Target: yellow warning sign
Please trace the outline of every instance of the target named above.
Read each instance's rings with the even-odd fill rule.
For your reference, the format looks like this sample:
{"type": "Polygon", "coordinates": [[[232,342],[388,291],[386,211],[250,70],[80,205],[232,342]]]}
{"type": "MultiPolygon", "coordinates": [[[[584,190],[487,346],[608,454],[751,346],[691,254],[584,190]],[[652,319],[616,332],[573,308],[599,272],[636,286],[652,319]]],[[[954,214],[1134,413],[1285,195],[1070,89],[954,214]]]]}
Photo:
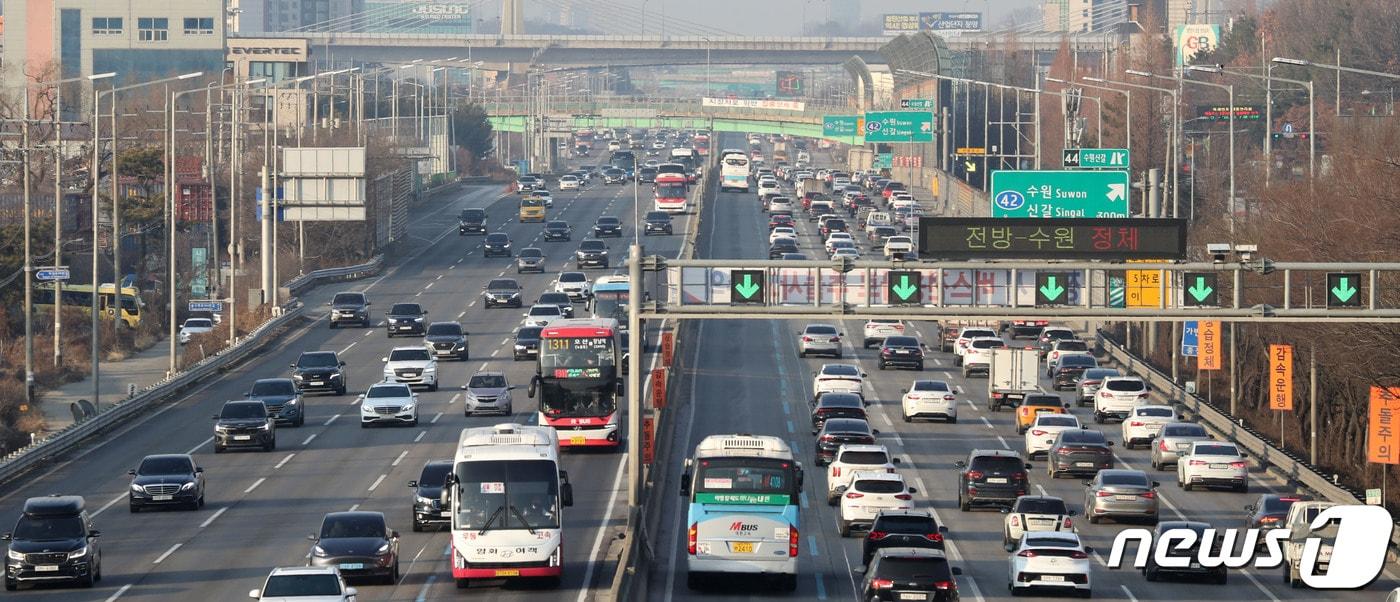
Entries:
{"type": "Polygon", "coordinates": [[[1126,270],[1126,306],[1130,308],[1156,308],[1161,307],[1161,300],[1162,270],[1126,270]]]}

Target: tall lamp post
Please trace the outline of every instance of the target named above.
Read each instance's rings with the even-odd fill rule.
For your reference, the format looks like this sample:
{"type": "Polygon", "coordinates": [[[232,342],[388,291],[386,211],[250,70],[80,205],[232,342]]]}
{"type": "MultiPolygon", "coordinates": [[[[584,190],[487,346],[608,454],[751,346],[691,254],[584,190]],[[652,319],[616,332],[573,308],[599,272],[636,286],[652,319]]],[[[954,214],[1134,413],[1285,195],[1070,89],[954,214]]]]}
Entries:
{"type": "MultiPolygon", "coordinates": [[[[1079,85],[1087,88],[1118,93],[1125,95],[1125,119],[1124,123],[1125,127],[1125,148],[1131,148],[1131,123],[1131,90],[1124,90],[1112,87],[1107,85],[1090,83],[1085,82],[1107,82],[1099,78],[1085,77],[1080,81],[1067,82],[1075,85],[1079,85]]],[[[1046,78],[1050,81],[1064,81],[1051,78],[1046,78]]]]}
{"type": "MultiPolygon", "coordinates": [[[[1179,217],[1179,196],[1178,192],[1179,176],[1179,170],[1175,168],[1175,162],[1180,153],[1180,138],[1179,93],[1178,89],[1125,82],[1115,81],[1110,83],[1126,87],[1163,93],[1170,96],[1172,105],[1171,127],[1168,137],[1168,147],[1167,158],[1164,163],[1164,167],[1172,177],[1171,183],[1172,193],[1172,218],[1179,217]]],[[[1130,74],[1138,75],[1144,73],[1129,71],[1130,74]]]]}
{"type": "Polygon", "coordinates": [[[707,36],[701,36],[701,39],[705,41],[706,45],[706,60],[704,76],[705,85],[702,97],[710,93],[711,81],[711,60],[712,40],[707,36]]]}
{"type": "MultiPolygon", "coordinates": [[[[176,247],[177,238],[176,227],[177,222],[174,196],[177,188],[174,183],[175,171],[175,114],[179,95],[204,91],[204,88],[182,91],[169,91],[167,86],[166,98],[167,102],[165,115],[167,131],[165,138],[166,147],[165,158],[165,179],[164,183],[167,215],[166,227],[169,244],[167,262],[168,300],[168,369],[170,375],[174,375],[178,368],[178,331],[176,302],[178,290],[176,247]]],[[[196,72],[183,79],[203,76],[203,72],[196,72]]]]}
{"type": "Polygon", "coordinates": [[[1206,66],[1196,65],[1188,66],[1188,70],[1192,71],[1222,75],[1237,75],[1265,81],[1266,85],[1266,106],[1267,116],[1265,142],[1266,158],[1270,166],[1266,168],[1266,174],[1272,170],[1271,140],[1272,134],[1272,84],[1274,80],[1301,85],[1308,91],[1309,107],[1309,152],[1310,178],[1316,178],[1316,147],[1314,82],[1310,80],[1299,80],[1273,76],[1272,71],[1275,65],[1271,63],[1263,76],[1244,72],[1228,71],[1216,66],[1206,66]]]}
{"type": "MultiPolygon", "coordinates": [[[[1236,108],[1234,102],[1234,84],[1219,84],[1132,70],[1127,70],[1126,73],[1141,77],[1154,78],[1177,82],[1181,84],[1192,84],[1226,90],[1229,108],[1228,124],[1229,130],[1229,197],[1227,205],[1229,216],[1228,224],[1232,238],[1236,231],[1236,188],[1235,167],[1236,163],[1235,140],[1235,132],[1236,108]]],[[[1174,195],[1175,195],[1176,172],[1180,170],[1173,169],[1174,195]]]]}
{"type": "Polygon", "coordinates": [[[1343,72],[1394,80],[1400,80],[1400,75],[1389,73],[1344,66],[1339,64],[1328,64],[1316,63],[1307,60],[1282,57],[1274,57],[1271,62],[1277,64],[1321,68],[1336,71],[1338,76],[1337,87],[1337,110],[1340,115],[1340,74],[1343,72]]]}
{"type": "MultiPolygon", "coordinates": [[[[1094,96],[1084,97],[1080,97],[1094,101],[1096,108],[1096,116],[1097,120],[1096,131],[1097,140],[1096,145],[1102,149],[1102,100],[1094,96]]],[[[1046,81],[1060,84],[1071,87],[1081,85],[1075,82],[1071,82],[1057,78],[1049,77],[1045,77],[1046,81]]]]}

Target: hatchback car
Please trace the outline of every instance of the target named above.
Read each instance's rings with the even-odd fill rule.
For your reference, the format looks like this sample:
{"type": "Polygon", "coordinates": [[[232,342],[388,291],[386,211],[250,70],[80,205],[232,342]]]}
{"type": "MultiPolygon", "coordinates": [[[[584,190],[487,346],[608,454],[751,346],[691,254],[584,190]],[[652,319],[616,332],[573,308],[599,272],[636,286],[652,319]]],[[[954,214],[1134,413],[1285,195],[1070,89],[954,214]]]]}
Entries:
{"type": "Polygon", "coordinates": [[[1074,510],[1069,509],[1063,499],[1054,496],[1029,495],[1019,497],[1011,507],[1004,510],[1003,546],[1009,550],[1028,532],[1057,532],[1074,530],[1072,517],[1076,514],[1074,510]]]}
{"type": "Polygon", "coordinates": [[[437,357],[449,357],[461,361],[469,360],[469,347],[467,337],[467,333],[458,322],[433,322],[427,327],[425,338],[425,347],[437,357]]]}
{"type": "Polygon", "coordinates": [[[538,355],[541,338],[542,327],[534,326],[522,326],[517,329],[514,336],[513,349],[513,361],[525,360],[538,355]]]}
{"type": "Polygon", "coordinates": [[[517,273],[531,272],[544,273],[545,269],[546,256],[541,249],[534,247],[528,247],[521,250],[518,254],[516,260],[517,273]]]}
{"type": "Polygon", "coordinates": [[[127,471],[131,478],[128,494],[129,509],[132,514],[151,507],[178,507],[190,510],[197,510],[204,505],[205,491],[204,469],[198,466],[190,454],[164,454],[145,456],[137,468],[127,471]]]}
{"type": "Polygon", "coordinates": [[[1085,482],[1084,512],[1090,523],[1097,523],[1106,518],[1118,521],[1125,519],[1140,520],[1153,524],[1158,521],[1159,502],[1156,490],[1159,484],[1149,478],[1145,472],[1137,470],[1115,469],[1099,471],[1094,478],[1085,482]]]}
{"type": "Polygon", "coordinates": [[[847,444],[875,444],[875,435],[879,434],[878,430],[871,428],[867,420],[850,418],[831,418],[824,422],[815,444],[816,466],[826,466],[831,462],[840,447],[847,444]]]}
{"type": "Polygon", "coordinates": [[[268,378],[255,381],[246,396],[247,399],[262,401],[278,423],[290,426],[301,426],[305,420],[305,410],[301,391],[297,387],[295,381],[290,378],[268,378]]]}
{"type": "Polygon", "coordinates": [[[483,257],[503,256],[508,257],[512,256],[510,235],[500,232],[494,232],[487,235],[483,243],[483,257]]]}
{"type": "Polygon", "coordinates": [[[542,237],[544,241],[570,241],[572,234],[572,228],[567,222],[556,220],[547,222],[543,229],[542,237]]]}
{"type": "Polygon", "coordinates": [[[945,546],[944,535],[948,528],[939,524],[931,512],[919,510],[898,510],[890,509],[880,511],[875,517],[862,542],[862,564],[869,564],[872,558],[879,550],[887,548],[908,547],[943,550],[945,546]]]}
{"type": "Polygon", "coordinates": [[[865,420],[867,416],[863,399],[857,395],[846,393],[824,393],[818,397],[812,408],[811,417],[812,434],[816,435],[827,420],[835,418],[856,418],[865,420]]]}
{"type": "Polygon", "coordinates": [[[913,508],[912,494],[917,493],[917,489],[907,484],[901,474],[882,471],[856,471],[852,476],[851,483],[839,500],[838,507],[837,528],[842,537],[848,537],[855,528],[868,528],[878,513],[883,510],[908,510],[913,508]]]}
{"type": "Polygon", "coordinates": [[[1070,406],[1062,401],[1058,395],[1043,393],[1026,394],[1021,403],[1016,409],[1016,428],[1017,434],[1024,434],[1040,415],[1048,413],[1057,414],[1067,414],[1070,406]]]}
{"type": "Polygon", "coordinates": [[[489,309],[496,306],[504,306],[518,308],[523,307],[522,288],[514,278],[497,278],[489,281],[483,288],[482,298],[485,308],[489,309]]]}
{"type": "Polygon", "coordinates": [[[975,505],[993,505],[1005,507],[1012,505],[1017,498],[1027,494],[1029,464],[1020,459],[1013,451],[1001,449],[973,449],[966,460],[960,460],[954,463],[960,469],[958,485],[958,504],[961,511],[970,511],[975,505]]]}
{"type": "Polygon", "coordinates": [[[811,354],[829,355],[838,359],[842,359],[842,334],[835,326],[828,324],[810,324],[805,327],[798,340],[799,356],[804,358],[811,354]]]}
{"type": "Polygon", "coordinates": [[[1177,483],[1184,491],[1189,491],[1196,487],[1229,487],[1238,492],[1245,492],[1248,488],[1248,466],[1245,455],[1234,443],[1209,441],[1198,441],[1192,443],[1188,450],[1182,454],[1177,463],[1177,483]]]}
{"type": "Polygon", "coordinates": [[[482,371],[473,375],[463,388],[466,392],[464,400],[464,415],[469,416],[488,413],[510,416],[513,412],[511,393],[516,387],[511,385],[503,372],[493,371],[482,371]]]}
{"type": "Polygon", "coordinates": [[[813,379],[813,402],[823,394],[833,392],[845,392],[864,397],[863,387],[864,379],[868,376],[856,364],[834,363],[824,364],[819,370],[812,373],[813,379]]]}
{"type": "Polygon", "coordinates": [[[878,358],[878,366],[882,371],[888,367],[908,367],[922,372],[924,365],[924,346],[915,336],[886,336],[881,345],[878,358]]]}
{"type": "Polygon", "coordinates": [[[360,400],[360,424],[363,429],[378,424],[398,424],[412,426],[418,425],[418,398],[407,384],[385,382],[370,386],[360,400]]]}
{"type": "Polygon", "coordinates": [[[383,584],[394,584],[399,578],[399,533],[387,527],[384,515],[378,511],[331,512],[324,516],[319,532],[307,537],[313,542],[310,554],[309,567],[337,567],[346,578],[361,577],[377,578],[383,584]]]}
{"type": "Polygon", "coordinates": [[[618,217],[602,215],[597,219],[593,228],[593,235],[598,238],[607,237],[622,237],[622,224],[618,217]]]}
{"type": "Polygon", "coordinates": [[[944,380],[915,380],[909,388],[902,391],[903,395],[901,400],[902,414],[904,422],[911,422],[915,419],[941,419],[951,424],[957,423],[957,399],[955,390],[944,380]]]}
{"type": "Polygon", "coordinates": [[[1172,405],[1140,405],[1133,408],[1129,416],[1121,424],[1122,435],[1121,442],[1125,448],[1132,449],[1141,443],[1149,446],[1166,424],[1180,421],[1181,417],[1172,405]]]}
{"type": "MultiPolygon", "coordinates": [[[[1149,554],[1146,566],[1141,569],[1144,579],[1150,582],[1157,582],[1168,576],[1197,578],[1204,577],[1217,584],[1226,584],[1228,579],[1227,566],[1206,567],[1197,561],[1200,551],[1200,541],[1206,529],[1213,529],[1212,524],[1196,521],[1160,521],[1153,531],[1153,541],[1158,541],[1167,533],[1174,530],[1194,530],[1198,536],[1192,546],[1172,546],[1165,549],[1164,553],[1168,556],[1186,559],[1185,566],[1177,568],[1162,566],[1156,563],[1155,558],[1158,554],[1149,554]]],[[[1214,545],[1215,557],[1221,556],[1222,537],[1214,537],[1214,545]]]]}
{"type": "Polygon", "coordinates": [[[446,484],[447,478],[452,472],[454,464],[452,460],[430,460],[424,464],[417,479],[408,482],[408,487],[414,490],[412,530],[416,532],[423,531],[429,527],[450,526],[450,512],[444,511],[441,502],[441,493],[446,484]]]}
{"type": "Polygon", "coordinates": [[[1104,379],[1094,398],[1094,421],[1101,424],[1110,419],[1125,420],[1134,407],[1148,399],[1149,389],[1146,383],[1140,378],[1131,376],[1109,377],[1104,379]]]}
{"type": "Polygon", "coordinates": [[[1076,339],[1061,339],[1053,342],[1051,348],[1045,355],[1046,369],[1046,376],[1050,377],[1054,376],[1057,363],[1061,356],[1075,354],[1090,354],[1091,350],[1085,341],[1076,339]]]}
{"type": "Polygon", "coordinates": [[[1054,480],[1062,475],[1091,475],[1103,470],[1114,468],[1115,458],[1112,450],[1113,442],[1108,440],[1102,432],[1093,430],[1064,430],[1059,433],[1047,454],[1047,475],[1054,480]]]}
{"type": "Polygon", "coordinates": [[[1154,469],[1165,470],[1167,466],[1175,465],[1181,456],[1189,450],[1192,443],[1199,441],[1206,441],[1212,438],[1203,426],[1195,423],[1187,422],[1178,422],[1164,425],[1159,433],[1155,442],[1151,447],[1150,462],[1154,469]]]}
{"type": "Polygon", "coordinates": [[[861,586],[861,599],[878,602],[916,600],[932,602],[952,602],[959,599],[956,576],[962,574],[960,568],[949,566],[945,553],[941,550],[912,547],[893,547],[882,549],[872,557],[868,566],[858,567],[854,570],[863,575],[861,586]]]}
{"type": "Polygon", "coordinates": [[[394,303],[385,314],[386,335],[391,338],[397,335],[413,335],[422,336],[425,332],[427,312],[417,303],[394,303]]]}
{"type": "Polygon", "coordinates": [[[1014,596],[1020,596],[1032,589],[1069,592],[1086,598],[1091,596],[1091,577],[1093,562],[1088,558],[1093,548],[1083,545],[1078,535],[1072,532],[1039,532],[1027,534],[1019,541],[1008,560],[1008,587],[1014,596]]]}

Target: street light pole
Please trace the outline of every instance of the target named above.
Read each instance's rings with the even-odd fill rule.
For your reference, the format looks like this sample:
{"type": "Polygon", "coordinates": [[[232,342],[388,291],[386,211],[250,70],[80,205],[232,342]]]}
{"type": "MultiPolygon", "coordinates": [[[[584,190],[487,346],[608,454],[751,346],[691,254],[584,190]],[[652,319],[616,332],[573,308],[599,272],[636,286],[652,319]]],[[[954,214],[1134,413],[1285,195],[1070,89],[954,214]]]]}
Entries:
{"type": "MultiPolygon", "coordinates": [[[[1316,178],[1316,152],[1315,109],[1314,84],[1313,80],[1299,80],[1272,76],[1273,63],[1266,70],[1266,75],[1262,76],[1244,72],[1226,71],[1217,67],[1199,66],[1189,66],[1188,70],[1222,75],[1227,74],[1265,80],[1267,88],[1271,94],[1272,88],[1272,81],[1276,80],[1303,86],[1308,91],[1309,105],[1309,152],[1310,178],[1316,178]]],[[[1266,149],[1270,149],[1269,140],[1272,136],[1271,109],[1271,104],[1267,104],[1270,114],[1270,120],[1266,127],[1266,149]]],[[[1268,161],[1272,161],[1271,154],[1268,161]]]]}
{"type": "Polygon", "coordinates": [[[1125,95],[1125,147],[1131,149],[1131,123],[1131,90],[1124,90],[1105,85],[1110,82],[1101,78],[1087,77],[1081,79],[1088,82],[1098,82],[1100,85],[1079,82],[1075,82],[1086,87],[1123,94],[1125,95]]]}
{"type": "MultiPolygon", "coordinates": [[[[93,133],[92,160],[90,167],[91,197],[91,226],[93,235],[91,257],[91,284],[92,288],[90,296],[91,333],[90,344],[91,361],[90,376],[93,382],[93,397],[92,402],[95,409],[100,407],[100,354],[99,350],[100,332],[100,315],[98,300],[100,284],[99,271],[99,253],[98,236],[100,164],[99,159],[100,138],[99,133],[99,90],[95,81],[114,77],[114,72],[92,75],[88,79],[92,81],[92,112],[91,129],[93,133]]],[[[121,320],[121,308],[118,304],[114,309],[113,317],[117,320],[121,320]]],[[[120,284],[114,275],[114,288],[118,288],[120,284]]],[[[115,148],[116,133],[114,129],[112,133],[115,148]]],[[[112,175],[115,179],[115,169],[112,175]]]]}

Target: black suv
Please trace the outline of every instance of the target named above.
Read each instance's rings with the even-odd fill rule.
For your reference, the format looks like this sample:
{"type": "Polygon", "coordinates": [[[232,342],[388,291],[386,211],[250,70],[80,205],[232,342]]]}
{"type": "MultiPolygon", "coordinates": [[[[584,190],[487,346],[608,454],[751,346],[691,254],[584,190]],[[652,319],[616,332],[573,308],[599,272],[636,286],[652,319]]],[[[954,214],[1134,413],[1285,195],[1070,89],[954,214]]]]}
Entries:
{"type": "Polygon", "coordinates": [[[82,587],[90,588],[101,579],[101,552],[96,539],[101,533],[94,529],[82,496],[52,496],[28,498],[13,531],[0,536],[0,540],[8,541],[5,581],[6,590],[15,591],[21,582],[48,583],[59,581],[75,582],[82,587]]]}
{"type": "Polygon", "coordinates": [[[291,364],[292,372],[292,379],[298,390],[303,392],[318,391],[334,392],[338,395],[345,395],[347,385],[344,370],[345,362],[339,360],[336,351],[316,351],[314,352],[303,352],[295,363],[291,364]]]}
{"type": "Polygon", "coordinates": [[[401,334],[422,336],[425,332],[427,312],[417,303],[395,303],[386,314],[386,330],[388,338],[401,334]]]}
{"type": "Polygon", "coordinates": [[[496,232],[487,235],[483,243],[483,257],[501,256],[512,257],[510,238],[506,233],[496,232]]]}
{"type": "Polygon", "coordinates": [[[535,326],[522,326],[516,331],[513,347],[513,360],[520,361],[538,355],[539,346],[543,327],[535,326]]]}
{"type": "Polygon", "coordinates": [[[858,570],[864,574],[861,586],[861,599],[873,601],[921,600],[929,602],[951,602],[959,600],[955,576],[963,574],[959,568],[950,566],[943,551],[934,549],[910,548],[883,548],[872,559],[869,565],[858,570]]]}
{"type": "Polygon", "coordinates": [[[458,322],[434,322],[427,327],[425,338],[425,346],[437,357],[451,356],[458,360],[464,361],[469,359],[469,349],[466,332],[458,322]]]}
{"type": "Polygon", "coordinates": [[[924,366],[924,347],[916,337],[908,336],[888,336],[884,340],[880,350],[878,367],[883,371],[888,366],[902,366],[909,367],[922,371],[924,366]]]}
{"type": "Polygon", "coordinates": [[[416,532],[422,531],[429,527],[447,527],[450,523],[450,515],[442,509],[441,496],[447,477],[452,472],[453,460],[433,460],[425,463],[417,480],[410,481],[408,485],[414,492],[412,530],[416,532]]]}
{"type": "Polygon", "coordinates": [[[474,233],[485,234],[487,231],[487,215],[484,209],[477,208],[463,209],[459,216],[459,235],[465,235],[469,233],[474,233]]]}
{"type": "Polygon", "coordinates": [[[637,170],[637,179],[639,183],[645,183],[654,182],[659,170],[656,167],[644,166],[637,170]]]}
{"type": "Polygon", "coordinates": [[[129,512],[136,513],[146,507],[176,506],[196,511],[204,505],[205,481],[203,468],[196,465],[192,457],[187,454],[164,454],[144,457],[136,469],[127,471],[131,478],[128,494],[129,512]]]}
{"type": "Polygon", "coordinates": [[[1025,462],[1012,450],[973,449],[966,461],[957,461],[954,465],[960,468],[958,491],[958,504],[961,511],[970,511],[973,505],[984,504],[1010,507],[1018,496],[1026,495],[1028,487],[1028,474],[1031,464],[1025,462]]]}
{"type": "Polygon", "coordinates": [[[581,242],[580,246],[575,255],[577,267],[582,268],[592,266],[607,269],[609,265],[608,250],[606,244],[600,240],[594,239],[588,239],[581,242]]]}
{"type": "Polygon", "coordinates": [[[944,538],[945,527],[938,524],[935,518],[930,512],[922,510],[904,510],[886,509],[877,514],[863,540],[862,564],[868,565],[877,551],[883,548],[908,547],[937,549],[942,551],[945,547],[944,538]]]}
{"type": "Polygon", "coordinates": [[[485,307],[489,309],[494,306],[507,306],[521,309],[523,302],[521,286],[515,279],[507,278],[491,279],[483,289],[483,299],[485,307]]]}
{"type": "Polygon", "coordinates": [[[550,221],[545,224],[543,231],[543,239],[546,241],[571,241],[572,227],[565,221],[550,221]]]}
{"type": "Polygon", "coordinates": [[[257,447],[265,451],[272,451],[276,449],[275,421],[263,402],[254,400],[226,401],[221,412],[213,416],[215,423],[214,450],[216,454],[221,453],[232,447],[257,447]]]}
{"type": "Polygon", "coordinates": [[[290,378],[268,378],[255,381],[247,394],[246,399],[262,401],[280,424],[286,424],[290,426],[302,426],[305,420],[305,416],[301,391],[297,387],[296,382],[290,378]]]}
{"type": "Polygon", "coordinates": [[[664,233],[668,235],[673,234],[672,220],[670,214],[662,211],[651,211],[646,214],[644,221],[645,225],[643,235],[651,235],[653,232],[664,233]]]}
{"type": "Polygon", "coordinates": [[[342,323],[357,323],[363,327],[369,327],[371,323],[369,308],[371,304],[363,292],[342,292],[334,295],[333,300],[326,304],[332,308],[329,318],[329,327],[333,329],[342,323]]]}
{"type": "Polygon", "coordinates": [[[788,238],[779,238],[769,247],[769,259],[780,259],[784,254],[796,253],[800,252],[797,244],[795,240],[788,238]]]}
{"type": "Polygon", "coordinates": [[[593,230],[594,236],[600,238],[607,236],[622,237],[622,226],[619,218],[612,216],[600,216],[595,223],[593,230]]]}

